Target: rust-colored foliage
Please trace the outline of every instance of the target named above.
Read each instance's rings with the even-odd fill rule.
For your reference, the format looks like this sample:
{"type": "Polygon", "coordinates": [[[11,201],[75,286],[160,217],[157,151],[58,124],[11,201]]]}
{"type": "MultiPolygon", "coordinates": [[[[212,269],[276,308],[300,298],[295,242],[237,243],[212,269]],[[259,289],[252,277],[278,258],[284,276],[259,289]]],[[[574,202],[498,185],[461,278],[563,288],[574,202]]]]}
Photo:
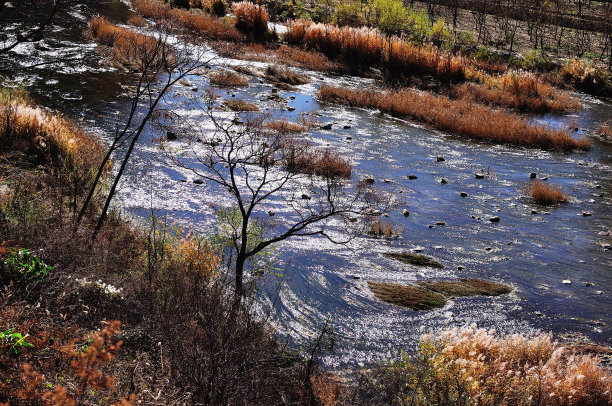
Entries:
{"type": "Polygon", "coordinates": [[[214,71],[210,76],[210,83],[216,86],[223,87],[244,87],[248,86],[248,82],[247,78],[243,75],[225,70],[214,71]]]}
{"type": "Polygon", "coordinates": [[[443,96],[408,89],[382,92],[371,90],[361,91],[324,86],[319,90],[319,96],[323,101],[339,103],[352,106],[379,109],[384,112],[403,116],[464,137],[481,141],[537,148],[567,151],[580,150],[587,150],[591,147],[589,141],[585,139],[575,139],[565,131],[532,125],[518,115],[500,111],[465,100],[452,100],[443,96]]]}
{"type": "Polygon", "coordinates": [[[525,192],[532,200],[535,204],[546,206],[554,205],[568,201],[568,195],[565,193],[558,187],[551,184],[536,180],[526,186],[525,192]]]}
{"type": "Polygon", "coordinates": [[[259,38],[262,38],[268,30],[268,26],[267,26],[269,18],[266,8],[247,1],[242,1],[232,4],[232,9],[235,15],[235,27],[241,31],[259,38]]]}
{"type": "Polygon", "coordinates": [[[289,44],[300,45],[316,50],[333,59],[338,58],[351,65],[364,67],[381,66],[392,72],[407,74],[430,74],[444,80],[465,80],[474,69],[468,60],[440,51],[437,47],[426,45],[418,46],[397,37],[389,37],[383,34],[376,29],[363,27],[361,28],[341,27],[325,24],[315,24],[301,20],[297,20],[292,23],[284,38],[289,44]]]}
{"type": "Polygon", "coordinates": [[[286,143],[283,153],[283,161],[286,168],[289,172],[301,173],[309,175],[314,175],[321,176],[328,179],[350,179],[352,171],[350,163],[338,154],[327,149],[323,150],[314,150],[307,142],[300,142],[289,139],[286,143]]]}
{"type": "Polygon", "coordinates": [[[90,21],[89,27],[89,31],[93,39],[103,44],[112,48],[112,58],[123,66],[135,68],[140,68],[142,65],[151,61],[156,64],[162,63],[164,58],[169,58],[171,55],[164,55],[164,50],[160,41],[152,36],[142,34],[130,29],[114,25],[102,17],[98,16],[90,21]],[[150,60],[154,54],[156,58],[150,60]]]}
{"type": "Polygon", "coordinates": [[[479,101],[484,103],[517,109],[523,111],[536,112],[562,112],[572,110],[577,110],[581,107],[579,100],[570,96],[567,92],[563,92],[539,80],[532,74],[507,74],[497,78],[490,78],[486,84],[464,84],[454,89],[459,98],[479,101]]]}
{"type": "Polygon", "coordinates": [[[136,10],[146,17],[161,23],[176,25],[191,31],[194,34],[210,39],[215,39],[233,41],[239,41],[243,40],[243,35],[233,27],[228,25],[219,19],[207,14],[196,14],[187,10],[175,8],[171,8],[168,4],[155,0],[133,0],[132,3],[136,10]]]}

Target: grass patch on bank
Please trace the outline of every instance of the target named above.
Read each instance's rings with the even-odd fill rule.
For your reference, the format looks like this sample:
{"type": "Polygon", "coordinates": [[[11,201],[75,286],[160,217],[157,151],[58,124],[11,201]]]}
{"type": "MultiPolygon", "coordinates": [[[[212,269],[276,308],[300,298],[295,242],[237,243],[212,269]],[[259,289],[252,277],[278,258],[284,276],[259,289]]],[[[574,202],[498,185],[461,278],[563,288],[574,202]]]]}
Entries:
{"type": "Polygon", "coordinates": [[[408,307],[414,310],[429,310],[442,307],[446,304],[446,298],[442,295],[421,287],[408,285],[404,285],[392,283],[376,282],[369,281],[368,285],[370,289],[378,299],[385,302],[402,306],[408,307]]]}
{"type": "Polygon", "coordinates": [[[500,283],[478,279],[461,279],[456,281],[434,281],[420,282],[419,285],[432,291],[448,296],[462,297],[469,296],[498,296],[512,292],[512,288],[506,285],[500,283]]]}
{"type": "Polygon", "coordinates": [[[609,121],[604,123],[600,124],[596,130],[597,135],[599,135],[604,140],[610,142],[612,141],[612,121],[609,121]]]}
{"type": "Polygon", "coordinates": [[[421,266],[431,267],[436,268],[444,268],[444,265],[443,265],[432,258],[419,254],[407,252],[398,252],[396,253],[385,253],[384,255],[390,258],[398,260],[412,265],[421,266]]]}
{"type": "Polygon", "coordinates": [[[475,140],[494,143],[561,151],[588,150],[590,146],[588,139],[575,139],[565,131],[533,125],[518,115],[497,110],[465,100],[452,100],[446,97],[408,89],[396,91],[356,90],[326,86],[319,89],[319,98],[323,101],[358,107],[379,109],[383,112],[409,118],[429,125],[437,129],[475,140]]]}
{"type": "Polygon", "coordinates": [[[190,31],[191,34],[197,34],[208,39],[222,40],[240,42],[245,40],[244,35],[235,28],[222,20],[213,16],[203,13],[194,13],[184,9],[178,8],[172,8],[167,4],[163,2],[155,0],[132,0],[132,4],[138,13],[159,23],[165,24],[169,23],[190,31]]]}

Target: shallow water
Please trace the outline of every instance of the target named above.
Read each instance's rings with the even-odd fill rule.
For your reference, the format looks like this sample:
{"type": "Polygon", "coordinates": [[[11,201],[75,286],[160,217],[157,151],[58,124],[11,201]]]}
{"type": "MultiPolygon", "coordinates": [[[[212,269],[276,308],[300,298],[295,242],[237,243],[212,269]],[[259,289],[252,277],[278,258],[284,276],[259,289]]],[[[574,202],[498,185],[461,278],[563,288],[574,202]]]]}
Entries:
{"type": "MultiPolygon", "coordinates": [[[[265,113],[295,121],[303,115],[314,117],[321,123],[332,123],[332,130],[313,130],[307,135],[314,143],[334,149],[352,160],[354,184],[365,176],[375,177],[377,187],[396,195],[399,202],[384,219],[403,229],[399,238],[387,241],[367,238],[354,239],[348,245],[335,245],[322,238],[310,237],[285,241],[277,247],[277,265],[283,276],[270,276],[261,283],[262,291],[272,294],[279,283],[283,284],[275,308],[275,324],[298,342],[315,336],[326,320],[330,321],[336,335],[336,349],[322,360],[329,368],[338,369],[377,362],[411,348],[422,332],[473,324],[506,332],[552,331],[560,338],[587,338],[612,345],[612,252],[604,247],[612,238],[599,234],[612,229],[612,147],[594,139],[590,152],[568,154],[475,143],[435,131],[371,110],[346,108],[318,103],[314,96],[320,84],[360,88],[376,84],[370,80],[350,77],[327,77],[322,74],[309,72],[312,82],[293,91],[277,91],[286,102],[276,103],[267,99],[273,86],[251,77],[249,88],[218,92],[223,99],[239,98],[258,103],[265,113]],[[477,277],[508,283],[515,288],[513,294],[495,298],[474,297],[454,300],[442,309],[420,313],[376,300],[367,287],[367,280],[405,282],[454,277],[477,277]],[[521,190],[528,181],[530,171],[559,186],[571,196],[569,204],[547,210],[533,205],[523,197],[521,190]],[[417,248],[447,265],[443,270],[412,267],[382,256],[382,252],[417,248]],[[474,172],[481,170],[489,174],[483,179],[475,179],[474,172]],[[490,223],[491,216],[500,216],[500,223],[490,223]],[[409,218],[400,214],[404,208],[410,210],[409,218]],[[592,212],[592,217],[582,217],[582,211],[592,212]],[[445,226],[428,227],[443,220],[445,226]],[[418,175],[416,180],[408,180],[408,174],[418,175]],[[438,154],[446,159],[437,163],[438,154]]],[[[149,218],[152,208],[178,224],[206,233],[213,229],[215,209],[232,205],[232,201],[213,185],[192,184],[193,175],[184,169],[172,167],[159,154],[156,139],[163,135],[149,128],[137,150],[119,194],[118,204],[136,217],[149,218]]],[[[92,46],[83,46],[86,60],[95,71],[39,70],[29,75],[34,91],[44,103],[67,110],[103,135],[112,133],[116,112],[123,108],[122,88],[114,83],[127,81],[124,75],[99,63],[92,46]]],[[[542,125],[566,126],[576,122],[578,137],[612,116],[612,102],[584,96],[580,114],[529,117],[542,125]]],[[[178,108],[191,87],[178,87],[165,102],[178,108]]],[[[200,89],[207,88],[207,79],[192,75],[188,80],[200,89]]],[[[266,66],[218,58],[218,65],[266,66]]],[[[112,3],[112,11],[125,19],[126,7],[112,3]]],[[[277,200],[269,206],[282,215],[284,208],[277,200]]]]}

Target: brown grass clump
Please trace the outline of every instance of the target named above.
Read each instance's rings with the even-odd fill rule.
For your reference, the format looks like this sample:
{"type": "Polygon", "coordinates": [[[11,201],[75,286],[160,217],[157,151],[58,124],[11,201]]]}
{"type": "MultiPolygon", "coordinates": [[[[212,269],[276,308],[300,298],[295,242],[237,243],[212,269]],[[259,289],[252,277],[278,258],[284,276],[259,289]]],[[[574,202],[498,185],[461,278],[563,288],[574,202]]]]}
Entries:
{"type": "Polygon", "coordinates": [[[612,141],[612,121],[608,121],[608,122],[600,124],[595,132],[599,135],[605,140],[608,141],[612,141]]]}
{"type": "Polygon", "coordinates": [[[400,230],[394,228],[392,224],[388,223],[379,219],[374,221],[369,224],[367,229],[366,234],[372,237],[379,238],[386,238],[388,239],[400,236],[400,230]]]}
{"type": "Polygon", "coordinates": [[[427,45],[417,46],[397,37],[390,38],[373,28],[365,28],[339,27],[332,25],[316,24],[299,20],[293,22],[284,37],[289,44],[302,45],[308,48],[316,50],[333,59],[339,59],[350,66],[361,67],[368,67],[379,66],[386,69],[390,72],[402,74],[425,74],[432,75],[440,79],[452,81],[465,79],[474,69],[466,59],[442,52],[436,47],[427,45]]]}
{"type": "Polygon", "coordinates": [[[337,64],[331,62],[327,57],[320,53],[312,51],[301,50],[296,48],[283,45],[278,48],[275,52],[275,56],[277,61],[289,66],[301,67],[307,69],[324,72],[336,71],[340,69],[337,64]]]}
{"type": "Polygon", "coordinates": [[[219,70],[213,72],[210,76],[210,83],[217,86],[224,87],[244,87],[248,86],[248,79],[243,75],[225,70],[219,70]]]}
{"type": "Polygon", "coordinates": [[[407,89],[396,91],[379,92],[372,90],[358,91],[324,86],[319,89],[319,97],[324,101],[344,104],[351,106],[379,109],[384,112],[403,116],[430,125],[435,128],[475,140],[535,148],[569,151],[590,149],[590,143],[585,139],[575,139],[565,131],[532,125],[517,115],[500,111],[465,100],[452,100],[446,97],[407,89]]]}
{"type": "Polygon", "coordinates": [[[391,283],[377,282],[368,281],[368,285],[370,289],[378,299],[393,304],[408,307],[414,310],[430,310],[436,308],[443,307],[446,303],[446,298],[442,295],[420,287],[408,285],[403,285],[391,283]]]}
{"type": "Polygon", "coordinates": [[[224,102],[224,105],[228,108],[233,111],[242,112],[252,112],[259,111],[259,107],[254,103],[250,103],[240,99],[236,100],[229,100],[224,102]]]}
{"type": "Polygon", "coordinates": [[[389,257],[412,265],[421,266],[425,266],[437,268],[443,268],[445,266],[431,258],[424,255],[407,252],[393,252],[384,254],[389,257]]]}
{"type": "Polygon", "coordinates": [[[269,17],[266,8],[247,1],[243,1],[232,4],[232,9],[235,15],[235,27],[239,30],[245,33],[253,36],[257,38],[263,38],[268,31],[268,23],[269,17]]]}
{"type": "Polygon", "coordinates": [[[132,4],[139,13],[160,23],[169,23],[180,26],[194,33],[209,39],[215,39],[233,41],[242,41],[244,38],[242,34],[233,27],[230,26],[219,19],[207,14],[196,14],[185,9],[172,8],[163,2],[155,0],[133,0],[132,4]]]}
{"type": "Polygon", "coordinates": [[[562,191],[559,187],[537,180],[536,180],[525,187],[525,194],[530,197],[535,204],[546,206],[555,205],[561,203],[567,202],[569,198],[567,194],[562,191]]]}
{"type": "Polygon", "coordinates": [[[112,48],[112,56],[115,61],[126,67],[138,68],[148,61],[151,55],[157,55],[157,59],[153,64],[161,63],[163,55],[163,50],[159,41],[155,37],[139,33],[132,30],[114,25],[102,17],[98,16],[89,21],[89,31],[92,38],[102,44],[112,48]]]}
{"type": "Polygon", "coordinates": [[[464,84],[453,89],[458,98],[474,100],[488,104],[513,108],[518,110],[541,113],[550,111],[561,112],[580,109],[580,103],[578,99],[572,97],[568,94],[540,81],[533,75],[523,75],[507,74],[498,78],[490,78],[486,84],[464,84]]]}
{"type": "Polygon", "coordinates": [[[483,329],[465,328],[446,331],[438,338],[430,336],[423,339],[417,363],[412,365],[420,369],[404,370],[409,375],[404,377],[409,380],[413,377],[412,372],[425,371],[431,374],[423,375],[413,383],[424,390],[424,399],[434,393],[443,394],[447,401],[441,404],[453,404],[460,399],[466,404],[476,403],[486,405],[548,405],[553,406],[608,405],[612,403],[612,376],[609,371],[599,366],[599,359],[593,356],[572,354],[572,350],[552,342],[550,334],[543,334],[530,338],[517,334],[505,337],[500,337],[483,329]]]}
{"type": "Polygon", "coordinates": [[[272,122],[266,123],[265,127],[270,130],[275,131],[282,134],[292,134],[301,133],[307,131],[308,127],[302,124],[298,123],[289,122],[285,120],[280,120],[272,122]]]}
{"type": "Polygon", "coordinates": [[[286,169],[290,172],[321,176],[330,179],[350,179],[352,173],[352,169],[350,163],[338,154],[333,152],[328,149],[322,150],[314,150],[307,144],[289,140],[283,153],[283,161],[286,169]]]}
{"type": "Polygon", "coordinates": [[[479,295],[484,296],[497,296],[509,293],[513,290],[509,286],[495,282],[478,279],[462,279],[457,281],[431,281],[418,283],[420,286],[446,296],[453,296],[457,297],[462,296],[475,296],[479,295]]]}
{"type": "Polygon", "coordinates": [[[266,70],[266,78],[271,81],[275,83],[283,83],[289,85],[298,85],[305,84],[310,82],[310,80],[307,76],[299,74],[285,67],[281,67],[273,65],[269,65],[266,70]]]}

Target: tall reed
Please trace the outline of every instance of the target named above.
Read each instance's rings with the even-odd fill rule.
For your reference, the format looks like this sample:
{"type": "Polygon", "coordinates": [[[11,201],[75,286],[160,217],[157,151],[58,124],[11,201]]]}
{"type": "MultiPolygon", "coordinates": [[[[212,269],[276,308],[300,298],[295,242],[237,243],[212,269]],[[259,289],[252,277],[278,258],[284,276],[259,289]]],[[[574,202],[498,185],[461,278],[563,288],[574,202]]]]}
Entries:
{"type": "Polygon", "coordinates": [[[587,139],[575,139],[565,131],[538,126],[529,123],[518,115],[497,110],[465,100],[452,100],[446,97],[408,89],[398,91],[354,90],[324,86],[319,91],[319,97],[322,101],[338,103],[351,106],[370,108],[375,108],[387,113],[403,116],[430,125],[435,128],[474,140],[551,150],[571,151],[576,150],[588,150],[590,145],[587,139]]]}

